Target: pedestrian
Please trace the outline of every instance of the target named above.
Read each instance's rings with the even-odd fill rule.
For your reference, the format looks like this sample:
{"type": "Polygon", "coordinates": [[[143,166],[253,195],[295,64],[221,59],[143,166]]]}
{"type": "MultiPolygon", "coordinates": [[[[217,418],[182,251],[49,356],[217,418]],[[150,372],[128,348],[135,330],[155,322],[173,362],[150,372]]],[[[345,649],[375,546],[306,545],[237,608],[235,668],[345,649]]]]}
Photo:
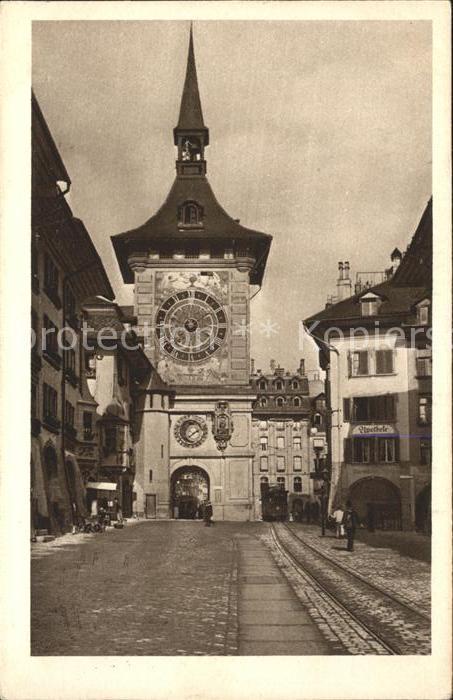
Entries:
{"type": "Polygon", "coordinates": [[[347,542],[347,551],[353,551],[353,545],[355,532],[358,522],[358,517],[356,512],[353,508],[352,503],[349,499],[346,503],[346,508],[343,515],[342,523],[346,532],[347,542]]]}
{"type": "Polygon", "coordinates": [[[209,527],[212,523],[212,520],[213,510],[211,502],[208,500],[204,503],[203,515],[205,523],[205,526],[209,527]]]}
{"type": "Polygon", "coordinates": [[[342,523],[343,519],[344,511],[339,505],[334,511],[332,515],[335,525],[336,534],[336,538],[342,538],[344,535],[344,527],[342,523]]]}

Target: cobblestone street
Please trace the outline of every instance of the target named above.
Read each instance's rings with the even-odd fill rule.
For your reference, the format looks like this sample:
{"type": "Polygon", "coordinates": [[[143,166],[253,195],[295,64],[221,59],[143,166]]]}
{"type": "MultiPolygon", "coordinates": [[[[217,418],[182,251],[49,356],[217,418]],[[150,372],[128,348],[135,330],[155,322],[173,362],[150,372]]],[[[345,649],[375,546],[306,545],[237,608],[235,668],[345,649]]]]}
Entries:
{"type": "MultiPolygon", "coordinates": [[[[340,609],[336,609],[303,573],[294,571],[274,545],[269,523],[218,522],[208,529],[199,521],[132,521],[122,530],[109,529],[105,534],[66,536],[49,543],[32,545],[32,616],[31,639],[32,655],[142,655],[381,654],[387,652],[340,609]]],[[[362,575],[375,578],[390,590],[409,596],[408,579],[412,581],[410,600],[420,606],[429,598],[429,566],[385,550],[387,565],[384,569],[383,551],[361,543],[349,565],[360,567],[362,575]]],[[[331,537],[321,541],[315,528],[300,528],[300,534],[318,548],[328,548],[330,557],[344,559],[343,553],[331,548],[336,543],[331,537]]]]}

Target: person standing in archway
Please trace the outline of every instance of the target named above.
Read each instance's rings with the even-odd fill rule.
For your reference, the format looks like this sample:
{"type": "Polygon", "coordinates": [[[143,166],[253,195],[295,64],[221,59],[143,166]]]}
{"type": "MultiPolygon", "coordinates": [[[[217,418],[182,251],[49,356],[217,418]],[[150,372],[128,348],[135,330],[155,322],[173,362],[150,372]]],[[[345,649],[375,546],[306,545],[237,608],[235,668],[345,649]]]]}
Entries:
{"type": "Polygon", "coordinates": [[[346,503],[346,508],[344,512],[342,523],[344,527],[346,533],[347,541],[347,551],[353,551],[353,544],[354,540],[355,532],[358,522],[358,517],[356,512],[353,508],[352,503],[349,499],[346,503]]]}
{"type": "Polygon", "coordinates": [[[212,520],[213,510],[211,502],[208,499],[205,503],[203,511],[203,515],[205,523],[205,526],[209,526],[208,527],[212,524],[212,520]]]}

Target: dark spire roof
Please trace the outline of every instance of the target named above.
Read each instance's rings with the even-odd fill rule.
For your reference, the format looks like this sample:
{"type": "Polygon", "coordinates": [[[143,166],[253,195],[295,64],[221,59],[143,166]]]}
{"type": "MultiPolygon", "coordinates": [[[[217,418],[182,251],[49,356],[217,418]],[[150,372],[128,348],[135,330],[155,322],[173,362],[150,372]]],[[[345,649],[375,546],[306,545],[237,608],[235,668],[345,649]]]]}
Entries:
{"type": "Polygon", "coordinates": [[[206,128],[204,124],[200,98],[199,93],[197,76],[194,52],[192,26],[191,26],[186,74],[182,97],[179,117],[177,129],[188,129],[193,130],[206,128]]]}

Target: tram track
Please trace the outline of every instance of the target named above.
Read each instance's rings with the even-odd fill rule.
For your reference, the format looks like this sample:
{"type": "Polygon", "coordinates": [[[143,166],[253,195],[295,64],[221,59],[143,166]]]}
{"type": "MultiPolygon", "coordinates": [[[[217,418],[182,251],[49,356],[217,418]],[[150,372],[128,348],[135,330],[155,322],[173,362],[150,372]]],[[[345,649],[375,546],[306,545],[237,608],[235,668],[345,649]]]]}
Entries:
{"type": "Polygon", "coordinates": [[[272,524],[273,539],[295,568],[313,580],[326,596],[338,606],[391,654],[397,655],[430,653],[430,617],[346,567],[340,564],[300,538],[284,523],[272,524]]]}

